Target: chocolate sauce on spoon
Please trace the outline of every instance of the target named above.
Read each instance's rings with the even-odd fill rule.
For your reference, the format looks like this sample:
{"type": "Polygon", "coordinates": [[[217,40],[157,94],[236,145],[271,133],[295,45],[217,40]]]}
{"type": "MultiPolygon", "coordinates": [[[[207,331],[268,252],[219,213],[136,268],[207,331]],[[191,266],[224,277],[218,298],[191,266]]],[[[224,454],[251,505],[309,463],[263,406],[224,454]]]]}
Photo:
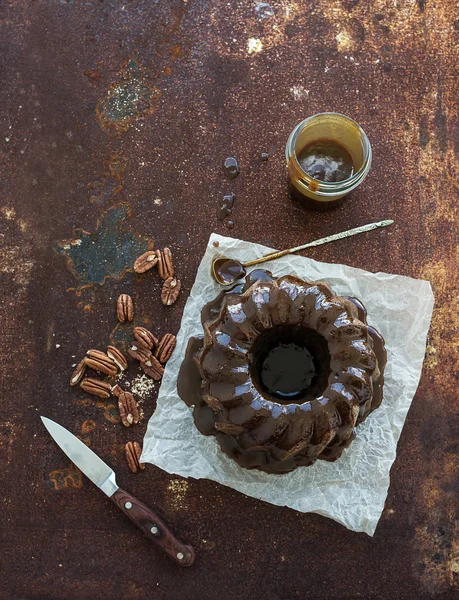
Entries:
{"type": "Polygon", "coordinates": [[[322,238],[308,243],[285,250],[269,253],[262,257],[254,260],[242,263],[234,259],[230,259],[226,257],[217,257],[212,261],[211,270],[211,274],[215,281],[223,285],[231,285],[246,275],[246,268],[252,266],[298,252],[307,248],[321,245],[349,237],[393,224],[394,220],[386,220],[369,224],[322,238]]]}

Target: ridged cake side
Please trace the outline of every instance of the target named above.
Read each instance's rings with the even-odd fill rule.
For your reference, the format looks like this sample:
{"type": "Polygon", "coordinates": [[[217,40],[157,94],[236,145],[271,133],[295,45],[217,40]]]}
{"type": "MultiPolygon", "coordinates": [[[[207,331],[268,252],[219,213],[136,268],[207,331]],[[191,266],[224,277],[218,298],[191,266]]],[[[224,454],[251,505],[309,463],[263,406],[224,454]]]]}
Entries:
{"type": "Polygon", "coordinates": [[[292,276],[275,279],[265,270],[250,273],[244,288],[240,286],[221,295],[203,310],[203,337],[201,341],[192,341],[179,378],[179,393],[186,402],[194,405],[195,422],[202,433],[216,435],[223,451],[242,466],[278,473],[287,472],[301,465],[312,465],[316,459],[336,460],[353,439],[355,426],[380,404],[382,397],[383,373],[386,358],[383,339],[377,331],[367,325],[365,309],[359,301],[334,295],[330,287],[323,283],[308,282],[292,276]],[[315,336],[326,341],[323,346],[313,349],[327,370],[321,376],[324,389],[315,397],[297,399],[291,402],[274,397],[264,389],[254,371],[257,343],[269,332],[305,337],[306,343],[315,336]],[[194,385],[186,385],[185,378],[193,379],[194,385]]]}

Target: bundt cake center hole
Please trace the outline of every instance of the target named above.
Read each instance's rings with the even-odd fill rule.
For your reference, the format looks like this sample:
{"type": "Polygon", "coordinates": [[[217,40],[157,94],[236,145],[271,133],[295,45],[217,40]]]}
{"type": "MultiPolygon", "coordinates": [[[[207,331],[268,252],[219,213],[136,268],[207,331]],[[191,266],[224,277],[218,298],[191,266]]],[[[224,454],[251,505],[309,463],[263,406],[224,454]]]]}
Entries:
{"type": "Polygon", "coordinates": [[[253,381],[263,395],[273,397],[276,401],[291,402],[304,402],[321,395],[328,385],[328,377],[330,373],[330,357],[326,340],[313,329],[295,326],[279,326],[263,332],[254,342],[251,352],[251,373],[253,381]]]}

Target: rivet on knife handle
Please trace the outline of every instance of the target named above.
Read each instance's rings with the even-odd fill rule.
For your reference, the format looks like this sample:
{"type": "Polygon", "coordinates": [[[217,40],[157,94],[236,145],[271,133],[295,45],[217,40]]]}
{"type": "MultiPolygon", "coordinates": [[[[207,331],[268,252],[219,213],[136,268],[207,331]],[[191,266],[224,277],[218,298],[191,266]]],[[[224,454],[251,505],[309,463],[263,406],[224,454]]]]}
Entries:
{"type": "Polygon", "coordinates": [[[133,496],[119,487],[110,498],[122,511],[148,538],[154,542],[171,558],[178,564],[185,567],[191,566],[193,564],[195,557],[194,549],[189,545],[185,545],[178,541],[165,524],[153,511],[133,496]]]}

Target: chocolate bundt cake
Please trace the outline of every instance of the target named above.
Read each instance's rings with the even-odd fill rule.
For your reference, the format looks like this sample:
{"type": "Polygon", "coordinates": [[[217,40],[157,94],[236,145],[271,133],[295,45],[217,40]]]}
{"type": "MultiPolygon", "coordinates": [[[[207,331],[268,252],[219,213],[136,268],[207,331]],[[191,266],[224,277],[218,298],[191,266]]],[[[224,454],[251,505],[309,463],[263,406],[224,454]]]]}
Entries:
{"type": "Polygon", "coordinates": [[[268,271],[254,270],[247,277],[245,283],[223,292],[202,310],[203,336],[191,339],[179,374],[178,389],[180,397],[190,406],[194,406],[194,421],[202,434],[215,436],[224,452],[244,468],[255,468],[271,473],[286,473],[298,467],[311,465],[318,459],[332,461],[337,459],[354,438],[354,428],[381,404],[386,353],[382,336],[366,323],[366,310],[358,300],[334,295],[330,287],[324,283],[304,281],[294,276],[275,278],[268,271]]]}

